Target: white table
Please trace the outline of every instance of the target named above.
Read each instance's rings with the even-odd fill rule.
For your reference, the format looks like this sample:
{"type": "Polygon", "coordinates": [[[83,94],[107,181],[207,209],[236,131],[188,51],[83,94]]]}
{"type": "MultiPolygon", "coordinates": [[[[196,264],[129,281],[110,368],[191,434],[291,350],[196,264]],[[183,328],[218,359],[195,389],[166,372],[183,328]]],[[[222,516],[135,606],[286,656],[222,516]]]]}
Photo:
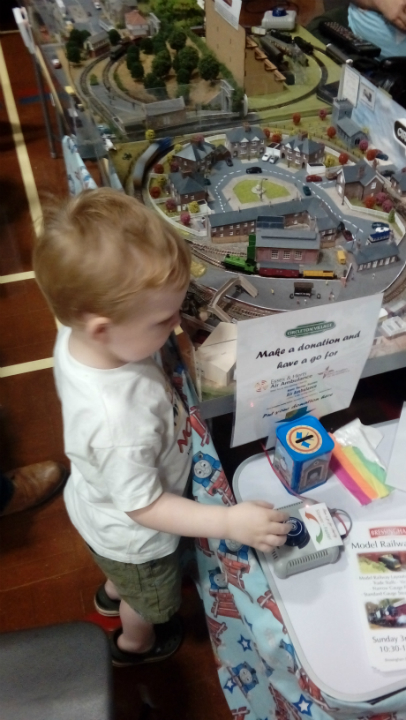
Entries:
{"type": "MultiPolygon", "coordinates": [[[[370,667],[355,599],[351,573],[344,547],[337,562],[292,576],[286,579],[280,579],[274,575],[265,555],[258,552],[261,565],[280,608],[285,624],[300,661],[309,677],[321,690],[338,699],[353,702],[370,701],[406,687],[406,675],[404,671],[385,673],[370,667]]],[[[404,518],[406,514],[406,493],[395,491],[385,498],[362,507],[335,477],[333,476],[323,485],[305,494],[330,506],[348,511],[354,523],[358,520],[404,518]]],[[[288,493],[274,473],[265,455],[261,453],[241,463],[234,476],[233,487],[237,501],[260,499],[272,502],[278,507],[297,502],[296,498],[288,493]]],[[[376,452],[384,462],[388,461],[395,435],[397,420],[376,425],[385,435],[376,452]]],[[[405,447],[405,463],[399,472],[406,472],[406,451],[405,447]]]]}

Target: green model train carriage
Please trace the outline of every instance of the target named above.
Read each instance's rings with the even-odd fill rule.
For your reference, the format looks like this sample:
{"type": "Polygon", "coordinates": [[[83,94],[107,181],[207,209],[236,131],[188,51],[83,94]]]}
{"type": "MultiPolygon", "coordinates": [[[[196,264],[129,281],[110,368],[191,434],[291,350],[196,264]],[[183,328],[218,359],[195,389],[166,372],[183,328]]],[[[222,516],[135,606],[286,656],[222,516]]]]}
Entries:
{"type": "Polygon", "coordinates": [[[246,257],[234,255],[228,253],[224,258],[223,263],[227,269],[241,271],[245,273],[252,274],[256,272],[257,268],[257,264],[255,259],[256,241],[256,234],[250,234],[249,237],[247,252],[246,257]]]}

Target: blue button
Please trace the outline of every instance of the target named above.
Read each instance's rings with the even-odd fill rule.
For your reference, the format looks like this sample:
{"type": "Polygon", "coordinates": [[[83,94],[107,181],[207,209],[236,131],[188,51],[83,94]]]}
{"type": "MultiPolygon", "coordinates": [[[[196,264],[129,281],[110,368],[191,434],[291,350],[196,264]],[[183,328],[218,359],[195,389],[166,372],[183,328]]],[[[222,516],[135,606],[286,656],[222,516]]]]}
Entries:
{"type": "Polygon", "coordinates": [[[292,525],[292,529],[287,536],[286,545],[292,547],[297,547],[302,548],[309,542],[310,538],[309,534],[303,522],[297,518],[293,517],[289,517],[288,522],[292,525]]]}

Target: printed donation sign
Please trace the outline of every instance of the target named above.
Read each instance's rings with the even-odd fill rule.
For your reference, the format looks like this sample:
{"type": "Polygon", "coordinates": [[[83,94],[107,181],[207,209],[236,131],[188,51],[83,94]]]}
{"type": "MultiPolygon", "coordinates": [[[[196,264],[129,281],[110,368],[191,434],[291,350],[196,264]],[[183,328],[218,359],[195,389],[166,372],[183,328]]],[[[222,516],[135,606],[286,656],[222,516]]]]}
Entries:
{"type": "Polygon", "coordinates": [[[406,520],[376,521],[360,522],[355,525],[346,544],[346,551],[349,555],[355,581],[354,588],[360,613],[360,620],[366,641],[369,658],[372,666],[382,671],[393,671],[406,670],[406,520]]]}
{"type": "Polygon", "coordinates": [[[236,414],[232,445],[236,446],[268,436],[268,447],[275,445],[275,429],[279,423],[303,418],[310,414],[319,418],[327,414],[348,407],[371,349],[383,295],[377,295],[244,321],[238,323],[237,350],[236,414]]]}

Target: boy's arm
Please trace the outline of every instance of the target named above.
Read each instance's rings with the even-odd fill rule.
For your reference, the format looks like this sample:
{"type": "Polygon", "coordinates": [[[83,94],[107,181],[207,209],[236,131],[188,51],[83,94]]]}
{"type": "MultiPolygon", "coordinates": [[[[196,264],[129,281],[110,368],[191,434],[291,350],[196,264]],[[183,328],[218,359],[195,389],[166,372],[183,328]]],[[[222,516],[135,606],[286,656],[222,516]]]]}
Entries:
{"type": "Polygon", "coordinates": [[[248,545],[265,552],[278,545],[283,545],[291,526],[285,522],[288,517],[285,513],[273,509],[271,504],[260,501],[242,503],[231,507],[216,507],[200,504],[194,501],[165,492],[157,499],[147,507],[126,513],[130,518],[145,527],[177,535],[193,537],[224,538],[231,539],[248,545]]]}

